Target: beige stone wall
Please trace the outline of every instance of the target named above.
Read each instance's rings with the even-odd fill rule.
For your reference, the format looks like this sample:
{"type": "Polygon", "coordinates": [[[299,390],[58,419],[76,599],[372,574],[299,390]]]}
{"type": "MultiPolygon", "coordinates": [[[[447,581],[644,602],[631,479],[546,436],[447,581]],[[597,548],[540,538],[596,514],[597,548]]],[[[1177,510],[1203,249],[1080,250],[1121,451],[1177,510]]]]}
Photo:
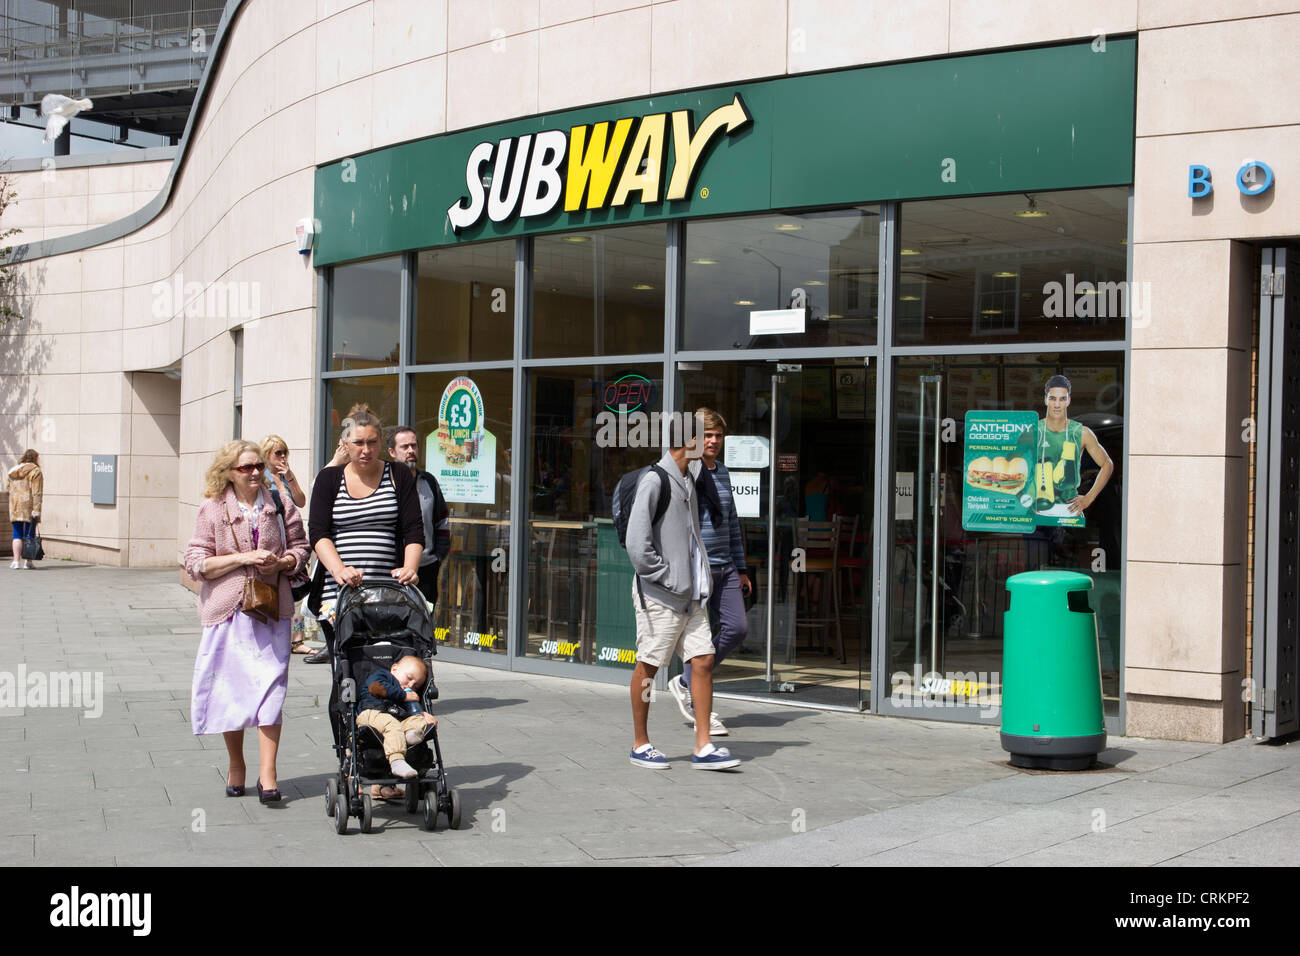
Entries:
{"type": "Polygon", "coordinates": [[[90,166],[60,165],[66,161],[76,161],[78,157],[50,157],[48,167],[43,170],[5,173],[3,163],[0,169],[10,180],[18,198],[0,217],[0,232],[15,228],[21,231],[6,241],[7,245],[18,245],[73,234],[123,218],[148,203],[160,189],[171,167],[169,161],[157,161],[90,166]]]}
{"type": "MultiPolygon", "coordinates": [[[[276,431],[288,439],[298,469],[307,469],[314,434],[315,274],[293,247],[293,221],[311,213],[313,167],[356,153],[452,130],[580,104],[799,72],[1139,31],[1133,279],[1151,285],[1151,321],[1136,329],[1128,400],[1126,668],[1130,732],[1224,740],[1242,733],[1246,455],[1239,424],[1248,411],[1252,251],[1240,240],[1300,233],[1300,200],[1290,159],[1300,154],[1300,71],[1286,68],[1300,44],[1300,14],[1294,1],[1132,0],[922,0],[904,5],[880,0],[326,0],[293,3],[249,0],[237,21],[167,209],[155,222],[112,244],[28,266],[31,315],[0,358],[0,428],[34,443],[48,420],[68,451],[49,476],[65,538],[83,548],[118,549],[130,563],[169,562],[187,538],[207,461],[232,428],[233,328],[245,329],[245,435],[276,431]],[[125,456],[157,382],[139,373],[180,364],[174,480],[161,454],[139,450],[122,482],[123,501],[177,501],[172,554],[164,522],[85,511],[82,460],[113,445],[125,456]],[[257,313],[232,315],[160,300],[158,282],[221,283],[256,291],[257,313]],[[1266,199],[1242,200],[1231,180],[1244,158],[1263,158],[1288,171],[1266,199]],[[1186,198],[1187,164],[1211,165],[1217,194],[1199,205],[1186,198]]],[[[89,180],[41,192],[41,220],[23,226],[53,230],[80,213],[98,195],[89,180]]]]}
{"type": "Polygon", "coordinates": [[[1294,187],[1300,144],[1300,76],[1283,66],[1300,46],[1300,17],[1295,4],[1261,2],[1233,8],[1230,19],[1215,3],[1143,3],[1140,10],[1133,281],[1149,284],[1153,304],[1148,324],[1134,326],[1129,413],[1130,445],[1126,652],[1128,733],[1224,741],[1244,734],[1245,618],[1248,464],[1255,447],[1243,439],[1243,422],[1250,414],[1252,312],[1259,283],[1254,249],[1242,241],[1300,234],[1300,193],[1294,187]],[[1279,177],[1273,191],[1261,197],[1240,196],[1234,175],[1246,158],[1268,161],[1279,177]],[[1214,195],[1197,201],[1187,198],[1187,168],[1194,162],[1211,167],[1214,195]]]}

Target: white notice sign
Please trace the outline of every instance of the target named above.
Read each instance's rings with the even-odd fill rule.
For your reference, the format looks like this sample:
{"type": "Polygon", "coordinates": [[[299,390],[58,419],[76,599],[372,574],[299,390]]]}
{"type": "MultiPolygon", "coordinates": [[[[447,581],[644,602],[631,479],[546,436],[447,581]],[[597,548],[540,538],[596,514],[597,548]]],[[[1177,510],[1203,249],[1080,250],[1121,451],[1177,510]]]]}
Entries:
{"type": "Polygon", "coordinates": [[[738,517],[745,518],[755,518],[760,517],[760,504],[761,472],[749,472],[731,471],[730,475],[733,497],[738,517]]]}
{"type": "Polygon", "coordinates": [[[759,436],[744,436],[736,435],[726,437],[724,445],[724,465],[729,469],[739,468],[743,469],[766,468],[770,464],[769,439],[759,436]]]}
{"type": "Polygon", "coordinates": [[[895,487],[896,507],[895,520],[906,521],[914,520],[914,489],[915,477],[913,472],[896,472],[895,487]]]}
{"type": "Polygon", "coordinates": [[[802,334],[805,330],[806,309],[792,309],[757,311],[750,311],[750,332],[752,336],[768,334],[802,334]]]}

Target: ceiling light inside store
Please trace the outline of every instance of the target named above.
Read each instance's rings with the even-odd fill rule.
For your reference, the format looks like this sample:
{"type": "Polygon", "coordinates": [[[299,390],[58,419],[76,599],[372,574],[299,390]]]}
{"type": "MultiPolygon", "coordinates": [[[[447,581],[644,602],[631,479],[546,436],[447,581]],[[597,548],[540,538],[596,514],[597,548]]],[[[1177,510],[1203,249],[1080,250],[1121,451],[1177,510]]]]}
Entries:
{"type": "Polygon", "coordinates": [[[756,304],[754,300],[740,299],[742,300],[737,300],[733,303],[738,306],[753,306],[756,304]]]}
{"type": "Polygon", "coordinates": [[[561,237],[561,241],[573,243],[585,243],[590,241],[590,237],[583,235],[568,235],[561,237]]]}
{"type": "Polygon", "coordinates": [[[1002,314],[1002,310],[996,309],[984,309],[986,310],[981,310],[981,314],[984,315],[994,316],[1002,314]]]}
{"type": "Polygon", "coordinates": [[[994,278],[1009,278],[1016,277],[1018,273],[1007,271],[1006,271],[992,273],[994,278]]]}
{"type": "Polygon", "coordinates": [[[830,313],[825,317],[829,320],[835,320],[842,319],[845,317],[841,314],[835,313],[830,313]]]}
{"type": "Polygon", "coordinates": [[[913,295],[904,295],[900,297],[900,301],[906,301],[910,302],[915,301],[920,301],[920,297],[913,295]]]}
{"type": "Polygon", "coordinates": [[[704,266],[717,264],[717,260],[706,258],[698,258],[693,260],[692,259],[692,264],[699,265],[704,265],[704,266]]]}
{"type": "Polygon", "coordinates": [[[655,288],[653,285],[645,283],[636,283],[632,288],[638,291],[645,291],[652,290],[655,288]]]}
{"type": "Polygon", "coordinates": [[[777,223],[773,228],[778,231],[798,231],[802,230],[803,226],[796,223],[777,223]]]}
{"type": "Polygon", "coordinates": [[[900,250],[900,254],[905,256],[918,255],[922,254],[922,250],[913,248],[904,248],[900,250]]]}
{"type": "Polygon", "coordinates": [[[825,281],[821,280],[806,280],[805,285],[812,286],[822,286],[826,285],[825,281]]]}

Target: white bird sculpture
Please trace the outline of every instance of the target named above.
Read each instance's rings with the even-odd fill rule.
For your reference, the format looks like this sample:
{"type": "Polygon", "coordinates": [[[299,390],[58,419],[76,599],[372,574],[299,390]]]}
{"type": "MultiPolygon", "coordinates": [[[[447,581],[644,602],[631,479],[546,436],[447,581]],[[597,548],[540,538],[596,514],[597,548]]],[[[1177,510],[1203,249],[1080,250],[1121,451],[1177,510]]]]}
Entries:
{"type": "Polygon", "coordinates": [[[72,117],[93,107],[91,99],[81,99],[75,100],[63,95],[51,93],[43,97],[41,105],[41,112],[47,118],[45,134],[42,139],[43,144],[51,142],[59,136],[72,117]]]}

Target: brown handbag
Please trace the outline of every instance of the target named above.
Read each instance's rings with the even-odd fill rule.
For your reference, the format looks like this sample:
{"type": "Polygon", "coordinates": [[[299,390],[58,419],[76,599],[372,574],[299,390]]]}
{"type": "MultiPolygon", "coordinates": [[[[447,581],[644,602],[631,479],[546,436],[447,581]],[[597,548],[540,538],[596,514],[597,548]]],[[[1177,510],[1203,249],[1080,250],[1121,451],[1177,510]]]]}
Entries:
{"type": "MultiPolygon", "coordinates": [[[[272,624],[279,620],[279,588],[268,584],[255,575],[251,569],[246,567],[248,574],[244,584],[241,609],[244,613],[265,624],[272,624]]],[[[237,551],[239,550],[239,540],[233,529],[233,524],[227,507],[226,516],[237,551]]]]}

